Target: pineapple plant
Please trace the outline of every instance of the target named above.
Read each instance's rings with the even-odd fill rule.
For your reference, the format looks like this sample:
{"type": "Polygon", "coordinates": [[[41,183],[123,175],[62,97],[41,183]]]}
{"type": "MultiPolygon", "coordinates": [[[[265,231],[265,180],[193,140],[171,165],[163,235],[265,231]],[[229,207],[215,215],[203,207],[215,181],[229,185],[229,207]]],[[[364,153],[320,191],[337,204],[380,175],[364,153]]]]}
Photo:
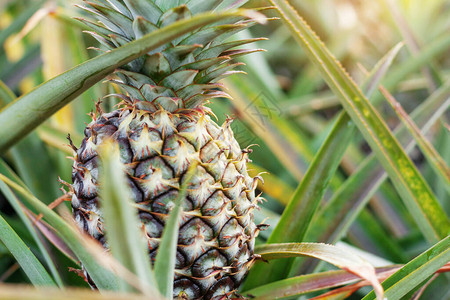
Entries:
{"type": "MultiPolygon", "coordinates": [[[[234,47],[252,42],[254,39],[228,41],[229,37],[252,24],[245,20],[233,20],[233,23],[223,23],[201,28],[159,48],[115,70],[116,79],[110,79],[121,88],[122,93],[111,95],[120,98],[119,108],[111,112],[102,112],[99,107],[84,132],[84,138],[79,148],[71,144],[74,151],[72,198],[73,215],[79,227],[107,247],[104,234],[108,229],[103,226],[98,194],[99,159],[97,150],[107,139],[112,139],[119,144],[121,162],[125,165],[127,177],[143,228],[150,257],[155,259],[165,222],[183,183],[190,165],[197,163],[191,182],[187,183],[187,192],[182,204],[183,210],[179,230],[174,283],[174,297],[193,299],[217,299],[232,294],[239,286],[255,259],[254,244],[259,228],[254,222],[253,211],[261,197],[254,195],[259,177],[249,177],[246,166],[250,149],[241,149],[233,135],[230,117],[220,126],[211,118],[212,113],[205,104],[211,99],[226,96],[217,80],[237,72],[231,69],[240,64],[230,62],[233,57],[253,50],[235,50],[234,47]]],[[[95,16],[98,22],[79,19],[95,31],[88,32],[109,51],[177,20],[221,6],[224,1],[194,1],[176,2],[134,0],[130,1],[103,1],[87,2],[83,9],[95,16]]]]}

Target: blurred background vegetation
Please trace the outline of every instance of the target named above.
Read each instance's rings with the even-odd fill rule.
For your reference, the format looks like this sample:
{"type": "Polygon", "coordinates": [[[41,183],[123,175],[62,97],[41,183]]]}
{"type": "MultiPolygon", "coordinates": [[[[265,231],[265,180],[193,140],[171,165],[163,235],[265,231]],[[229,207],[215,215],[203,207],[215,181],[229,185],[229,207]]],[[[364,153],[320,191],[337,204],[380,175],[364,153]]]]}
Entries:
{"type": "MultiPolygon", "coordinates": [[[[228,115],[236,119],[231,125],[242,148],[252,145],[253,152],[251,156],[253,173],[265,172],[265,184],[260,187],[267,201],[262,204],[256,219],[270,224],[273,229],[283,210],[342,109],[339,99],[334,95],[281,20],[272,20],[265,26],[255,26],[241,36],[268,37],[267,41],[258,42],[257,47],[265,50],[241,59],[247,64],[240,69],[248,75],[235,75],[224,82],[234,100],[215,100],[210,106],[221,123],[228,115]]],[[[296,0],[291,2],[360,87],[367,77],[366,70],[371,70],[380,59],[401,41],[405,43],[381,82],[394,96],[409,115],[432,95],[445,99],[434,111],[441,111],[429,127],[426,137],[446,162],[450,162],[450,141],[448,119],[448,108],[450,69],[450,2],[443,0],[378,0],[374,1],[352,0],[296,0]]],[[[19,97],[47,80],[96,55],[97,51],[87,49],[98,45],[91,37],[80,32],[86,28],[72,17],[83,13],[73,5],[78,1],[2,0],[0,4],[0,79],[19,97]]],[[[343,211],[335,232],[323,240],[312,234],[304,241],[339,242],[358,248],[375,265],[405,263],[428,248],[429,246],[390,181],[386,179],[379,188],[353,177],[354,195],[361,195],[341,207],[343,211]]],[[[98,83],[60,111],[3,157],[39,199],[48,204],[62,195],[58,178],[70,182],[72,161],[66,157],[71,151],[65,138],[69,132],[76,145],[80,143],[85,123],[90,122],[89,112],[94,109],[94,102],[115,89],[111,84],[98,83]]],[[[360,133],[355,129],[351,143],[329,185],[319,208],[323,209],[344,184],[372,151],[360,133]]],[[[450,214],[449,188],[417,146],[410,151],[410,156],[428,182],[447,214],[450,214]]],[[[8,250],[0,244],[0,282],[28,282],[8,250]]],[[[39,257],[34,241],[4,197],[0,193],[0,211],[7,221],[39,257]]],[[[396,128],[401,122],[393,109],[377,90],[370,99],[391,129],[396,128]]],[[[74,272],[67,272],[67,267],[76,267],[73,262],[57,251],[51,251],[59,262],[58,267],[63,280],[71,285],[85,285],[74,272]]],[[[449,296],[449,291],[438,287],[448,281],[443,275],[432,282],[423,295],[423,299],[443,299],[449,296]]],[[[248,7],[269,6],[267,1],[250,1],[248,7]]],[[[107,111],[116,104],[109,98],[102,102],[107,111]]],[[[270,233],[270,229],[260,235],[259,242],[263,242],[270,233]]],[[[316,266],[305,263],[302,269],[311,271],[316,266]]],[[[71,205],[67,203],[57,208],[68,212],[71,205]]],[[[359,298],[368,291],[364,290],[353,297],[359,298]]],[[[277,16],[275,11],[264,12],[269,16],[277,16]]]]}

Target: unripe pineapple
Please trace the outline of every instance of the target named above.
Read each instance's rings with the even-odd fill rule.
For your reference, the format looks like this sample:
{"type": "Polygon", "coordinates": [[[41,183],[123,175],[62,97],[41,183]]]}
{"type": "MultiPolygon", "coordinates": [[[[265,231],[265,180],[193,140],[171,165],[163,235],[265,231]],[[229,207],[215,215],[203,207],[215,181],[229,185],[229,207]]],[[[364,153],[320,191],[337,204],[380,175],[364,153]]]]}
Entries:
{"type": "MultiPolygon", "coordinates": [[[[252,51],[231,49],[255,40],[224,41],[233,34],[252,23],[235,17],[232,24],[223,23],[205,27],[161,47],[117,70],[117,83],[125,92],[116,96],[123,100],[120,108],[112,112],[95,114],[92,122],[85,128],[85,137],[75,155],[72,204],[74,218],[81,228],[105,245],[101,210],[97,196],[98,166],[97,147],[110,137],[119,143],[121,160],[126,167],[128,182],[139,210],[139,216],[145,230],[150,259],[155,257],[167,216],[173,206],[187,169],[192,162],[199,162],[193,179],[189,184],[183,207],[179,232],[174,283],[174,296],[186,299],[219,299],[233,295],[254,261],[254,241],[259,229],[254,223],[252,212],[260,198],[254,195],[259,177],[252,178],[248,175],[246,166],[248,150],[241,150],[233,135],[229,118],[221,127],[212,120],[204,103],[212,98],[227,96],[220,88],[219,79],[236,72],[231,70],[237,64],[229,64],[231,57],[252,51]]],[[[195,14],[209,10],[231,8],[246,1],[212,0],[163,1],[153,0],[98,0],[86,3],[84,9],[96,16],[99,22],[82,21],[94,30],[91,34],[107,49],[115,48],[154,30],[195,14]]]]}

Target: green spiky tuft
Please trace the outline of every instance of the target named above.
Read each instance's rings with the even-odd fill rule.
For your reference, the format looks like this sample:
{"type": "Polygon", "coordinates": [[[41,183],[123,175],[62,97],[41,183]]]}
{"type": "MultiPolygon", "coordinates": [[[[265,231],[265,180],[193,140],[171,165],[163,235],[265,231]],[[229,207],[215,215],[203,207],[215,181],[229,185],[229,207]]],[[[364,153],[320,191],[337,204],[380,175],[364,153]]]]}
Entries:
{"type": "MultiPolygon", "coordinates": [[[[229,37],[255,23],[243,17],[230,18],[229,23],[223,22],[201,28],[196,31],[181,37],[148,53],[117,70],[116,74],[118,78],[115,82],[123,88],[128,95],[121,97],[127,105],[150,111],[156,111],[161,107],[168,111],[173,112],[182,109],[191,109],[199,107],[211,98],[228,97],[226,93],[220,90],[221,85],[217,82],[223,78],[240,71],[234,70],[240,63],[233,63],[231,58],[260,50],[249,50],[245,49],[233,50],[233,48],[253,42],[260,39],[254,39],[226,41],[229,37]]],[[[96,1],[85,1],[86,5],[83,9],[96,17],[97,22],[93,22],[83,19],[78,19],[94,30],[90,33],[102,46],[101,51],[107,51],[123,45],[157,29],[169,25],[178,20],[189,18],[193,15],[209,11],[218,11],[237,8],[248,1],[211,0],[207,1],[191,0],[184,4],[179,3],[183,1],[138,1],[98,0],[96,1]]]]}

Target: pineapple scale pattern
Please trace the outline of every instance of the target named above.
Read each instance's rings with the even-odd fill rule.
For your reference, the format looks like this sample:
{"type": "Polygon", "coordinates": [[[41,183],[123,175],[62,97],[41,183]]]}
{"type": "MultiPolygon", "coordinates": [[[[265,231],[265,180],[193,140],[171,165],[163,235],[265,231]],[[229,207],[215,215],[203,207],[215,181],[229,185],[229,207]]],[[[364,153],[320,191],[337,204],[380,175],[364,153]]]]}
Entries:
{"type": "MultiPolygon", "coordinates": [[[[254,195],[259,177],[251,178],[247,171],[249,149],[241,149],[233,135],[230,118],[220,127],[210,118],[211,112],[204,104],[212,98],[229,97],[221,88],[220,79],[237,72],[232,69],[239,63],[231,63],[232,58],[259,50],[234,48],[260,39],[234,40],[228,41],[231,36],[254,23],[243,17],[234,17],[227,21],[200,28],[149,53],[116,70],[113,82],[125,92],[111,95],[121,100],[119,108],[106,114],[99,110],[85,129],[85,136],[79,149],[72,145],[74,150],[72,197],[73,215],[80,228],[108,247],[104,234],[107,228],[103,228],[101,206],[97,193],[99,161],[96,149],[107,139],[114,139],[119,145],[121,160],[125,167],[128,180],[148,245],[149,259],[155,259],[165,222],[184,181],[187,170],[194,161],[197,165],[193,179],[186,183],[188,190],[182,204],[183,210],[179,229],[174,286],[174,298],[187,299],[224,299],[237,296],[236,291],[255,259],[254,245],[260,226],[254,223],[253,211],[261,197],[254,195]]],[[[202,12],[236,8],[247,1],[213,0],[162,1],[158,0],[94,0],[85,2],[84,10],[95,16],[97,22],[79,19],[94,30],[90,34],[100,42],[102,52],[111,50],[176,21],[202,12]]],[[[87,273],[88,282],[95,288],[87,273]]]]}
{"type": "Polygon", "coordinates": [[[95,148],[106,138],[111,137],[119,143],[122,162],[126,165],[128,182],[139,210],[139,215],[145,230],[151,259],[155,257],[165,221],[172,207],[187,168],[194,161],[199,163],[192,181],[188,183],[187,195],[182,204],[183,209],[178,241],[174,287],[174,297],[182,295],[188,299],[214,299],[233,293],[254,261],[254,240],[260,229],[253,222],[253,211],[259,199],[254,195],[259,177],[251,178],[247,173],[246,165],[249,150],[241,150],[233,136],[229,120],[220,127],[205,114],[194,111],[191,117],[185,114],[180,117],[163,110],[153,113],[129,110],[117,111],[108,114],[104,114],[89,124],[85,131],[85,138],[76,154],[73,170],[73,190],[72,205],[75,219],[82,229],[103,243],[106,247],[97,192],[98,170],[98,158],[95,148]]]}

